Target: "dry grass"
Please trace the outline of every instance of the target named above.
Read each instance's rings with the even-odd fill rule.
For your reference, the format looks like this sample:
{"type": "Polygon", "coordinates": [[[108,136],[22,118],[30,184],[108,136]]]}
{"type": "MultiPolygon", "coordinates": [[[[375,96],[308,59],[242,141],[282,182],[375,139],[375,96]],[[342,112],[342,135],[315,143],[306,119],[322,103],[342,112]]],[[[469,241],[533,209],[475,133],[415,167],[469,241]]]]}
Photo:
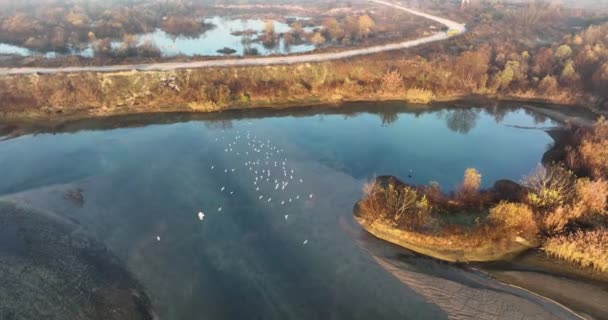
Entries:
{"type": "Polygon", "coordinates": [[[434,94],[431,90],[419,88],[411,88],[406,91],[405,96],[405,100],[406,100],[411,103],[418,104],[426,104],[430,103],[433,99],[434,98],[434,94]]]}
{"type": "Polygon", "coordinates": [[[604,179],[599,179],[594,181],[586,178],[577,180],[576,187],[576,195],[577,201],[584,210],[583,214],[592,215],[598,214],[603,215],[608,214],[607,210],[608,204],[608,184],[604,179]]]}
{"type": "Polygon", "coordinates": [[[583,267],[590,268],[602,272],[608,272],[608,229],[597,229],[599,230],[585,232],[581,231],[568,235],[559,236],[548,239],[542,248],[551,256],[577,264],[583,267]]]}

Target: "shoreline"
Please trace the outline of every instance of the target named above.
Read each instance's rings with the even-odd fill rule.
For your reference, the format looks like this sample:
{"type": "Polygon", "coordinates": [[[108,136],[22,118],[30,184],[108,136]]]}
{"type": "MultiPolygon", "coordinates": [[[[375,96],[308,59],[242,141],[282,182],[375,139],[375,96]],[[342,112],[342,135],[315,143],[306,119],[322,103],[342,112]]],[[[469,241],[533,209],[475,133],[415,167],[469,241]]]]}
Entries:
{"type": "Polygon", "coordinates": [[[513,240],[506,243],[502,241],[489,244],[489,246],[479,247],[474,250],[461,248],[454,248],[440,249],[429,246],[416,243],[415,237],[427,237],[431,238],[434,236],[419,234],[397,229],[378,221],[371,224],[365,219],[355,215],[355,219],[363,229],[379,239],[392,243],[425,256],[440,260],[454,263],[487,262],[509,260],[526,251],[535,247],[534,244],[527,244],[513,240]]]}
{"type": "MultiPolygon", "coordinates": [[[[487,108],[491,104],[505,104],[501,107],[523,108],[547,117],[563,124],[568,123],[578,126],[590,126],[598,116],[602,115],[591,108],[576,104],[565,104],[543,99],[516,99],[509,97],[474,95],[454,95],[433,99],[429,104],[419,104],[410,102],[406,99],[391,97],[372,99],[368,97],[361,97],[361,99],[346,99],[334,100],[308,99],[277,101],[253,101],[247,106],[240,104],[233,105],[217,110],[208,110],[194,109],[187,105],[163,106],[132,106],[120,108],[92,108],[87,112],[81,109],[70,112],[63,112],[53,113],[39,109],[19,112],[0,112],[0,123],[42,123],[46,122],[57,123],[82,120],[99,119],[124,116],[181,113],[217,115],[238,112],[248,112],[264,110],[275,111],[322,108],[348,108],[350,104],[371,103],[392,103],[407,104],[422,110],[435,108],[447,104],[466,104],[475,107],[487,108]],[[566,114],[565,109],[574,115],[566,114]]],[[[457,109],[463,106],[452,106],[457,109]]]]}

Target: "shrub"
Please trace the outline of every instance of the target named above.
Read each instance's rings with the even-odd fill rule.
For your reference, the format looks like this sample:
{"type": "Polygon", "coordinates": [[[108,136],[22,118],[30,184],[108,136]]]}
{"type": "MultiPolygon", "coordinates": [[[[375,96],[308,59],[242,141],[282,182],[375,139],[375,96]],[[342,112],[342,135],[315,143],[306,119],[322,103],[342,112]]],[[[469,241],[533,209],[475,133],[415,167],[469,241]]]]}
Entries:
{"type": "Polygon", "coordinates": [[[203,30],[203,24],[195,18],[185,17],[180,17],[172,16],[164,20],[161,25],[161,29],[167,33],[173,35],[177,35],[196,36],[200,34],[203,30]]]}
{"type": "Polygon", "coordinates": [[[551,234],[555,234],[561,232],[565,227],[569,223],[573,217],[574,211],[567,207],[559,206],[550,212],[546,213],[542,221],[543,225],[543,229],[546,233],[551,234]]]}
{"type": "Polygon", "coordinates": [[[577,203],[584,208],[583,214],[591,215],[592,214],[600,214],[605,215],[608,202],[608,183],[604,180],[599,180],[593,181],[589,179],[579,179],[576,183],[576,193],[577,203]]]}
{"type": "Polygon", "coordinates": [[[549,238],[544,244],[543,249],[551,256],[574,263],[603,272],[608,272],[608,230],[604,229],[584,232],[580,231],[569,235],[565,235],[549,238]]]}
{"type": "Polygon", "coordinates": [[[490,209],[490,213],[487,219],[492,223],[503,226],[509,229],[514,229],[521,232],[523,231],[530,233],[535,234],[537,230],[534,215],[530,207],[525,204],[517,203],[502,202],[490,209]]]}
{"type": "Polygon", "coordinates": [[[581,143],[578,148],[578,152],[583,163],[582,164],[587,170],[597,178],[608,177],[608,121],[602,116],[591,131],[583,135],[581,143]]]}
{"type": "Polygon", "coordinates": [[[378,182],[369,183],[364,186],[364,198],[360,203],[359,207],[364,217],[372,221],[380,220],[405,229],[418,229],[429,225],[432,219],[430,215],[431,210],[431,206],[426,196],[419,194],[416,189],[405,185],[400,185],[396,186],[394,182],[389,182],[386,187],[381,186],[378,182]]]}
{"type": "Polygon", "coordinates": [[[464,173],[463,181],[459,188],[459,192],[467,194],[474,194],[478,192],[481,185],[481,181],[482,175],[474,168],[467,168],[464,173]]]}
{"type": "Polygon", "coordinates": [[[569,203],[574,193],[575,185],[575,178],[572,172],[559,165],[554,164],[546,166],[539,165],[534,172],[524,179],[523,185],[530,189],[527,198],[528,204],[540,211],[545,212],[551,211],[565,204],[569,203]]]}
{"type": "Polygon", "coordinates": [[[383,90],[387,92],[394,92],[401,88],[403,84],[403,80],[402,76],[398,70],[388,70],[382,75],[381,80],[381,85],[383,90]]]}
{"type": "Polygon", "coordinates": [[[431,102],[434,96],[432,91],[426,89],[416,88],[411,88],[406,91],[405,98],[408,102],[418,104],[427,104],[431,102]]]}

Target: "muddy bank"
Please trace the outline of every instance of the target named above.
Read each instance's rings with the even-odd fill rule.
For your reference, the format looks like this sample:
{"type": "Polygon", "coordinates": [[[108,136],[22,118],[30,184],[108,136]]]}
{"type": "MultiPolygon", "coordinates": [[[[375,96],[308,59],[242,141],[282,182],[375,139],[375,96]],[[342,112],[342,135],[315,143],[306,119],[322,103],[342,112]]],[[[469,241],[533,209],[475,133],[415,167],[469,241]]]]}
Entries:
{"type": "Polygon", "coordinates": [[[566,306],[554,301],[517,287],[504,284],[467,265],[447,263],[413,254],[402,248],[374,237],[365,232],[359,235],[353,231],[357,244],[366,250],[380,266],[393,275],[396,281],[403,283],[436,304],[450,315],[451,319],[581,319],[580,314],[566,306]]]}
{"type": "Polygon", "coordinates": [[[434,241],[436,237],[429,235],[424,235],[395,228],[379,221],[372,223],[361,217],[355,216],[355,218],[364,229],[373,235],[379,238],[421,254],[441,260],[451,262],[480,262],[485,261],[508,260],[533,247],[534,246],[524,241],[519,242],[515,239],[505,239],[472,249],[464,249],[456,246],[452,247],[440,247],[424,244],[429,240],[434,241]]]}
{"type": "Polygon", "coordinates": [[[150,301],[141,287],[123,266],[118,259],[101,244],[83,234],[79,225],[70,221],[52,214],[18,206],[10,202],[0,202],[0,293],[0,318],[8,320],[13,319],[50,319],[65,320],[88,319],[111,320],[150,320],[154,319],[150,301]]]}
{"type": "Polygon", "coordinates": [[[591,269],[582,269],[568,262],[554,259],[537,250],[532,250],[512,260],[492,263],[475,264],[478,268],[500,281],[521,287],[569,306],[586,317],[598,319],[608,319],[608,307],[605,303],[608,299],[608,275],[591,269]]]}

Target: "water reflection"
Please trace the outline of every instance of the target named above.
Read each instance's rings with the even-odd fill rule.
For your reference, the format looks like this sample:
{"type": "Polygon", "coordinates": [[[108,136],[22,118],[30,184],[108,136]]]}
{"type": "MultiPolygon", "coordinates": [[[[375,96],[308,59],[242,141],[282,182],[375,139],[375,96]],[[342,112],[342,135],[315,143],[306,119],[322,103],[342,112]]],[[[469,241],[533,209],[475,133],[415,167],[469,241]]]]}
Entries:
{"type": "Polygon", "coordinates": [[[476,125],[481,109],[467,108],[459,108],[452,110],[444,110],[438,113],[438,117],[445,120],[448,128],[454,132],[462,134],[466,134],[470,132],[476,125]]]}

